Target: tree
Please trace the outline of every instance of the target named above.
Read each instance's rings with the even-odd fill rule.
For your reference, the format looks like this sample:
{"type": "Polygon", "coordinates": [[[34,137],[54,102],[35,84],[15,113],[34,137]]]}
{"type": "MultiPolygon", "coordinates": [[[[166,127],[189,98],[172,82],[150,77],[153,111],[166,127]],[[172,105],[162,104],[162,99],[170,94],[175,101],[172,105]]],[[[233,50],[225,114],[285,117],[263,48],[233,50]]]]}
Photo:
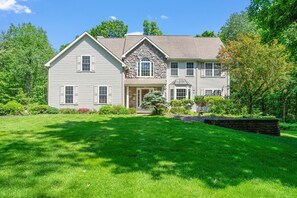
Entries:
{"type": "Polygon", "coordinates": [[[219,36],[225,44],[226,42],[230,40],[236,40],[238,34],[245,34],[249,33],[250,34],[254,34],[258,32],[259,31],[255,23],[250,20],[249,21],[248,13],[246,12],[243,12],[239,13],[233,13],[227,21],[225,25],[221,27],[221,32],[220,30],[219,36]]]}
{"type": "Polygon", "coordinates": [[[154,109],[154,113],[157,115],[161,115],[162,113],[162,109],[167,108],[167,104],[166,99],[163,95],[161,91],[154,91],[149,93],[144,96],[143,101],[141,105],[141,107],[145,109],[152,108],[154,109]]]}
{"type": "Polygon", "coordinates": [[[202,34],[198,34],[194,37],[216,37],[215,33],[213,32],[215,31],[209,31],[208,30],[204,31],[202,34]]]}
{"type": "Polygon", "coordinates": [[[143,34],[146,35],[163,35],[162,31],[159,28],[156,22],[155,21],[149,22],[148,20],[144,20],[143,25],[143,34]]]}
{"type": "Polygon", "coordinates": [[[65,43],[67,44],[62,44],[59,49],[59,51],[61,51],[67,47],[70,43],[65,43]]]}
{"type": "Polygon", "coordinates": [[[261,43],[261,39],[259,35],[241,35],[238,36],[237,41],[230,41],[226,48],[221,48],[218,57],[225,67],[229,69],[232,81],[232,90],[240,94],[241,99],[248,106],[250,115],[253,111],[253,106],[257,100],[261,99],[268,93],[272,93],[288,80],[288,74],[292,68],[292,64],[288,62],[288,53],[286,53],[284,46],[280,45],[275,41],[269,45],[261,43]]]}
{"type": "Polygon", "coordinates": [[[95,38],[97,38],[97,36],[102,36],[105,38],[120,38],[124,37],[127,33],[128,29],[128,26],[124,24],[124,22],[120,20],[111,20],[109,21],[102,21],[101,24],[96,26],[89,31],[90,34],[95,38]]]}
{"type": "Polygon", "coordinates": [[[5,103],[11,100],[16,100],[21,103],[32,102],[45,103],[47,99],[47,70],[44,65],[54,55],[54,51],[49,43],[46,33],[41,27],[37,28],[30,23],[23,23],[20,25],[16,26],[12,24],[6,32],[2,32],[0,38],[0,61],[1,65],[0,70],[0,103],[5,103]]]}

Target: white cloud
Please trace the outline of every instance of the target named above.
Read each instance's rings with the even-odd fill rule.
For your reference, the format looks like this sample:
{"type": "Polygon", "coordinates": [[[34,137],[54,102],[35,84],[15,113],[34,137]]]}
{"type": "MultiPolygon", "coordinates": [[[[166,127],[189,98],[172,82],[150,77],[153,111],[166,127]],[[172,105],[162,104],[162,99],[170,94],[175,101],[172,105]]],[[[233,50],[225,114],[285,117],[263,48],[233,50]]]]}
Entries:
{"type": "Polygon", "coordinates": [[[12,11],[16,13],[25,13],[30,14],[32,12],[30,8],[26,6],[18,4],[16,1],[17,0],[0,0],[0,10],[8,11],[12,11]]]}
{"type": "Polygon", "coordinates": [[[115,20],[116,20],[118,19],[114,16],[110,16],[110,19],[115,20]]]}
{"type": "Polygon", "coordinates": [[[161,15],[160,19],[161,18],[163,20],[167,20],[169,17],[165,15],[161,15]]]}
{"type": "Polygon", "coordinates": [[[131,33],[127,33],[126,35],[143,35],[143,32],[129,32],[131,33]]]}

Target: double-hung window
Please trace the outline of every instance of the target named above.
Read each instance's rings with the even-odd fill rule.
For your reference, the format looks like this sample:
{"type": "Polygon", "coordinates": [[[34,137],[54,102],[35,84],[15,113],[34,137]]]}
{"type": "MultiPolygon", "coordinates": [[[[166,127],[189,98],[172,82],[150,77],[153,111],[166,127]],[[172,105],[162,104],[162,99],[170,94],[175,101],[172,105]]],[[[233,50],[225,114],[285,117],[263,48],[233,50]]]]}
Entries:
{"type": "Polygon", "coordinates": [[[138,73],[137,71],[138,76],[143,77],[152,77],[153,75],[153,63],[147,58],[143,58],[139,64],[138,65],[138,73]]]}
{"type": "Polygon", "coordinates": [[[99,104],[107,104],[108,92],[108,87],[106,86],[99,86],[99,95],[98,93],[99,97],[99,104]]]}
{"type": "Polygon", "coordinates": [[[91,67],[91,57],[89,56],[82,56],[82,71],[90,71],[91,67]]]}
{"type": "Polygon", "coordinates": [[[222,68],[221,63],[205,63],[205,76],[208,77],[220,77],[222,72],[222,68]]]}
{"type": "Polygon", "coordinates": [[[65,103],[68,104],[73,104],[74,100],[74,87],[72,86],[65,86],[65,103]]]}
{"type": "Polygon", "coordinates": [[[189,76],[194,76],[194,63],[190,62],[192,63],[186,63],[186,75],[189,76]]]}
{"type": "Polygon", "coordinates": [[[205,96],[222,96],[222,90],[218,89],[205,89],[205,96]]]}
{"type": "Polygon", "coordinates": [[[172,62],[171,65],[171,76],[178,76],[178,63],[176,62],[172,62]]]}
{"type": "Polygon", "coordinates": [[[187,97],[187,89],[183,88],[177,88],[176,91],[176,98],[177,100],[181,100],[187,97]]]}

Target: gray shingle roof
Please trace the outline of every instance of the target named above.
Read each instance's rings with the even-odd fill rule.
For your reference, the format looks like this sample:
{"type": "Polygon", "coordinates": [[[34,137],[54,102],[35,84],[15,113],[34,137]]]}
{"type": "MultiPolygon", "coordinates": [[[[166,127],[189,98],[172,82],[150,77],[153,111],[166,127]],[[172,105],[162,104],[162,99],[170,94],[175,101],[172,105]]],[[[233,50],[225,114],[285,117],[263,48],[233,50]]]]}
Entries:
{"type": "MultiPolygon", "coordinates": [[[[150,41],[151,41],[169,55],[169,58],[174,59],[205,59],[210,60],[215,59],[218,54],[220,48],[223,44],[220,38],[195,38],[191,36],[146,36],[150,41]]],[[[122,58],[122,55],[138,43],[142,39],[146,37],[142,35],[130,35],[123,38],[107,38],[99,39],[99,41],[115,54],[118,58],[122,58]]]]}
{"type": "Polygon", "coordinates": [[[177,79],[170,84],[174,85],[191,85],[187,80],[183,79],[177,79]]]}

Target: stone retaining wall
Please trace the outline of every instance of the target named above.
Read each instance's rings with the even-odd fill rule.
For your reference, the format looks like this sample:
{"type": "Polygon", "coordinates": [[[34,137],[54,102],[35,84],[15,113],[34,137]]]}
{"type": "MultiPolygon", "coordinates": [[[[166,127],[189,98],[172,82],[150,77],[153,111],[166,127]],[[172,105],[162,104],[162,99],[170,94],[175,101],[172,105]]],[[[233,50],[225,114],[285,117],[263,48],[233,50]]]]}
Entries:
{"type": "Polygon", "coordinates": [[[255,133],[271,135],[278,136],[280,136],[279,120],[277,119],[252,119],[244,118],[240,119],[226,118],[204,118],[204,123],[233,129],[238,130],[255,133]]]}

